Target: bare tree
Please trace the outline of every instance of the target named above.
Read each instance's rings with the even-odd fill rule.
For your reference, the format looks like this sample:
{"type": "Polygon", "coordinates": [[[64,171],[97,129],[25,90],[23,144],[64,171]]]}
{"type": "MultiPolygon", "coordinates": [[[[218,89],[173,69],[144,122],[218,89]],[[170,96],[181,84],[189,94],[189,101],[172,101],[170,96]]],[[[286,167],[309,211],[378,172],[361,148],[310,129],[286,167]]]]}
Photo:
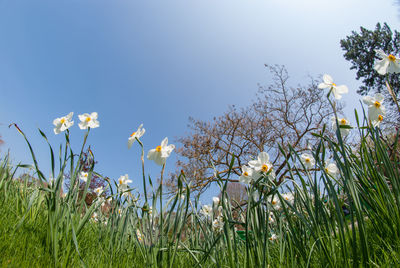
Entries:
{"type": "MultiPolygon", "coordinates": [[[[227,179],[231,182],[238,182],[238,178],[241,174],[241,167],[251,160],[257,157],[259,152],[265,151],[270,154],[276,175],[276,184],[280,184],[284,179],[287,173],[285,157],[279,149],[279,144],[287,155],[290,144],[299,154],[315,143],[316,139],[311,133],[320,131],[323,125],[331,122],[333,111],[325,95],[326,93],[317,87],[318,83],[310,77],[310,83],[306,86],[292,87],[288,85],[289,76],[284,66],[267,66],[273,77],[272,82],[268,87],[260,86],[255,101],[245,108],[238,109],[233,106],[222,116],[214,118],[212,122],[206,122],[190,118],[189,126],[191,133],[177,140],[183,145],[176,150],[181,157],[177,163],[177,174],[183,172],[192,185],[192,190],[202,192],[216,179],[215,172],[223,179],[227,179]],[[229,179],[228,175],[232,154],[235,158],[229,179]]],[[[171,191],[176,190],[176,175],[172,175],[167,183],[171,191]]],[[[342,107],[337,103],[336,108],[340,114],[342,107]]],[[[328,127],[328,132],[332,130],[328,127]]]]}

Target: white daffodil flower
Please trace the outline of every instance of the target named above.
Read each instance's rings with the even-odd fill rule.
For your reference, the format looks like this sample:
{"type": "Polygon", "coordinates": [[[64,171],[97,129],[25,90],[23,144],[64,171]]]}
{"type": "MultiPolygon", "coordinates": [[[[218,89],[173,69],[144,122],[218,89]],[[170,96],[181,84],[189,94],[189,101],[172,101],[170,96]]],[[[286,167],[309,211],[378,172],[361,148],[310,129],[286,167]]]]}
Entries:
{"type": "Polygon", "coordinates": [[[325,165],[324,169],[327,174],[332,177],[335,178],[339,175],[339,170],[336,165],[335,163],[326,161],[325,164],[325,165]]]}
{"type": "Polygon", "coordinates": [[[221,232],[223,230],[224,222],[222,217],[220,216],[217,217],[217,218],[213,220],[212,224],[213,230],[217,232],[221,232]]]}
{"type": "MultiPolygon", "coordinates": [[[[347,119],[343,118],[338,118],[339,126],[349,126],[350,128],[350,123],[347,119]]],[[[349,128],[340,128],[340,132],[342,136],[347,136],[351,129],[349,128]]],[[[336,119],[335,117],[332,117],[332,128],[336,133],[337,128],[336,119]]]]}
{"type": "Polygon", "coordinates": [[[375,51],[380,59],[381,60],[377,60],[374,66],[374,68],[378,73],[382,75],[386,75],[388,73],[400,73],[400,59],[391,54],[388,55],[381,49],[377,50],[375,50],[375,51]]]}
{"type": "Polygon", "coordinates": [[[72,126],[73,126],[74,122],[73,120],[72,122],[73,112],[70,112],[69,114],[63,117],[54,119],[53,124],[55,126],[54,131],[55,134],[58,134],[66,130],[72,126]]]}
{"type": "Polygon", "coordinates": [[[260,152],[262,153],[259,153],[257,160],[253,160],[249,161],[248,165],[256,171],[259,172],[263,172],[267,173],[268,172],[272,169],[272,165],[269,161],[269,157],[268,153],[264,152],[260,152]]]}
{"type": "Polygon", "coordinates": [[[221,200],[217,197],[213,197],[212,200],[213,198],[213,203],[214,205],[218,205],[220,201],[221,200]]]}
{"type": "Polygon", "coordinates": [[[268,223],[273,224],[275,223],[274,215],[273,212],[270,212],[268,219],[268,223]]]}
{"type": "Polygon", "coordinates": [[[242,166],[242,174],[239,178],[239,182],[246,184],[250,184],[250,183],[253,179],[253,175],[254,171],[253,169],[247,166],[242,166]]]}
{"type": "Polygon", "coordinates": [[[91,114],[85,113],[81,115],[78,115],[79,118],[81,122],[79,124],[80,129],[95,128],[99,127],[99,121],[97,120],[98,116],[97,112],[92,112],[91,114]]]}
{"type": "Polygon", "coordinates": [[[166,163],[166,159],[170,156],[171,152],[175,149],[175,145],[172,144],[168,145],[168,139],[167,137],[160,143],[162,144],[156,147],[156,148],[149,151],[147,155],[147,157],[150,161],[151,160],[155,161],[156,164],[161,165],[162,165],[166,163]]]}
{"type": "Polygon", "coordinates": [[[373,126],[374,127],[379,127],[381,122],[382,122],[384,117],[382,117],[384,116],[379,114],[377,117],[378,118],[374,118],[370,119],[373,126]]]}
{"type": "Polygon", "coordinates": [[[375,121],[379,119],[379,115],[381,115],[381,119],[383,119],[383,116],[387,113],[385,112],[385,108],[383,105],[384,98],[382,94],[378,93],[376,93],[374,97],[370,96],[366,96],[363,98],[363,102],[367,105],[368,105],[368,117],[369,121],[375,121]]]}
{"type": "Polygon", "coordinates": [[[282,193],[282,198],[286,201],[292,205],[293,205],[294,201],[294,195],[291,193],[284,193],[283,195],[282,193]]]}
{"type": "Polygon", "coordinates": [[[129,180],[129,178],[128,174],[126,174],[121,176],[120,176],[118,180],[118,187],[120,190],[124,190],[128,187],[128,183],[132,183],[132,180],[129,180]]]}
{"type": "Polygon", "coordinates": [[[280,209],[280,202],[279,198],[275,195],[272,199],[272,196],[268,198],[269,201],[273,207],[273,208],[277,210],[280,209]]]}
{"type": "Polygon", "coordinates": [[[318,88],[322,89],[329,88],[332,92],[336,100],[338,100],[342,98],[341,94],[345,94],[348,93],[348,89],[347,86],[343,85],[338,86],[334,83],[332,78],[330,75],[326,74],[324,74],[323,77],[323,83],[319,83],[318,88]]]}
{"type": "Polygon", "coordinates": [[[88,174],[89,176],[88,172],[81,171],[79,177],[79,179],[85,182],[86,183],[88,178],[88,174]]]}
{"type": "Polygon", "coordinates": [[[307,153],[303,153],[300,157],[300,158],[302,162],[305,166],[306,168],[310,169],[314,167],[315,165],[315,160],[312,155],[311,155],[307,153]]]}
{"type": "Polygon", "coordinates": [[[95,211],[91,216],[91,220],[94,222],[98,222],[99,218],[98,220],[98,215],[95,211]]]}
{"type": "Polygon", "coordinates": [[[142,239],[142,234],[138,228],[136,231],[137,238],[139,242],[142,242],[143,238],[142,239]]]}
{"type": "Polygon", "coordinates": [[[141,124],[137,130],[131,134],[129,138],[128,139],[128,148],[131,148],[132,145],[136,139],[136,138],[138,139],[142,137],[145,133],[145,129],[143,128],[143,124],[141,124]]]}
{"type": "Polygon", "coordinates": [[[204,215],[205,217],[210,218],[212,217],[213,211],[211,206],[209,205],[205,205],[200,209],[200,213],[204,215]]]}
{"type": "Polygon", "coordinates": [[[104,191],[103,187],[99,186],[101,187],[99,187],[95,189],[94,190],[94,194],[95,192],[97,196],[100,196],[103,192],[104,191]]]}
{"type": "Polygon", "coordinates": [[[278,239],[278,236],[276,234],[272,234],[270,238],[269,236],[269,240],[271,241],[274,241],[278,239]]]}

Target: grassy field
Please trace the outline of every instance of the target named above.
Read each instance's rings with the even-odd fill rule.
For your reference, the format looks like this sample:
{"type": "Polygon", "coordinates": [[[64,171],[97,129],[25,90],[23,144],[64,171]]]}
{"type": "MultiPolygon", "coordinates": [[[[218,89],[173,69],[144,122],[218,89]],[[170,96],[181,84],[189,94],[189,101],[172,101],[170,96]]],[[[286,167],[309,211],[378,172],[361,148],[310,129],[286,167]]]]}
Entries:
{"type": "MultiPolygon", "coordinates": [[[[137,136],[136,140],[142,151],[144,198],[138,199],[128,185],[128,177],[122,176],[116,181],[106,180],[107,188],[99,187],[91,191],[89,187],[92,177],[101,175],[94,172],[94,160],[88,168],[81,162],[90,130],[88,129],[79,154],[73,153],[69,143],[69,129],[65,130],[65,143],[56,154],[49,143],[51,157],[51,178],[45,177],[38,167],[36,158],[29,141],[21,129],[14,125],[27,143],[32,153],[33,166],[13,166],[5,155],[0,166],[0,263],[5,267],[99,267],[350,267],[389,267],[400,266],[400,179],[398,133],[384,133],[365,116],[360,120],[356,113],[357,125],[351,131],[358,133],[358,145],[345,144],[342,136],[351,129],[335,117],[336,137],[330,137],[324,134],[325,127],[314,136],[320,140],[314,148],[300,155],[295,150],[281,151],[287,158],[288,176],[281,185],[274,184],[274,170],[267,153],[261,152],[244,170],[240,180],[246,183],[247,199],[241,204],[233,202],[227,193],[228,180],[215,175],[222,194],[207,205],[200,206],[199,196],[192,196],[189,180],[182,174],[176,179],[177,193],[167,198],[163,189],[163,175],[166,160],[173,148],[164,141],[149,153],[150,159],[161,165],[161,183],[155,186],[145,172],[143,145],[137,136]],[[28,167],[34,170],[32,176],[14,179],[15,169],[28,167]],[[69,178],[69,189],[64,193],[65,173],[69,178]],[[90,193],[93,202],[87,203],[86,198],[90,193]]],[[[370,102],[380,109],[380,104],[370,102]]],[[[43,138],[47,141],[46,135],[41,132],[43,138]]]]}
{"type": "MultiPolygon", "coordinates": [[[[361,130],[363,138],[357,151],[341,143],[335,142],[322,136],[320,145],[314,155],[319,171],[302,172],[306,167],[295,152],[290,162],[293,178],[290,182],[290,192],[283,193],[271,184],[266,173],[248,187],[249,197],[246,204],[238,208],[231,202],[225,192],[226,182],[221,180],[220,185],[222,193],[221,199],[211,205],[208,212],[198,205],[198,199],[190,197],[190,189],[183,178],[179,178],[179,193],[168,200],[160,200],[162,188],[156,188],[148,200],[134,200],[128,194],[130,190],[110,192],[112,210],[106,213],[100,209],[103,200],[94,203],[88,208],[79,196],[79,188],[72,189],[65,195],[57,191],[57,180],[45,186],[11,178],[14,168],[5,157],[1,165],[0,202],[0,263],[5,267],[81,266],[136,267],[154,266],[171,267],[203,267],[318,266],[342,267],[351,266],[397,266],[400,262],[400,205],[399,171],[397,156],[390,153],[397,140],[390,147],[380,139],[379,129],[367,128],[361,130]],[[332,150],[339,176],[331,176],[320,156],[327,153],[328,148],[332,150]],[[156,204],[161,201],[163,214],[159,211],[161,206],[156,204]]],[[[79,170],[79,166],[70,166],[71,170],[79,170]]]]}

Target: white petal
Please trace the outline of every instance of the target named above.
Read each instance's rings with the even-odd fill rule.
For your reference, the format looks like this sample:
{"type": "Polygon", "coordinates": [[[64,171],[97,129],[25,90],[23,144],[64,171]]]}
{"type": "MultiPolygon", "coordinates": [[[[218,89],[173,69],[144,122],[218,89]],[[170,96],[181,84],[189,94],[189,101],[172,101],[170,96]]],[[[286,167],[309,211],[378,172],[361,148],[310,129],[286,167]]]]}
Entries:
{"type": "Polygon", "coordinates": [[[252,160],[248,162],[248,165],[253,168],[254,168],[261,165],[260,164],[257,160],[252,160]]]}
{"type": "Polygon", "coordinates": [[[58,126],[60,124],[61,118],[57,118],[53,120],[53,125],[58,126]]]}
{"type": "Polygon", "coordinates": [[[92,112],[90,116],[92,120],[93,119],[97,119],[98,117],[98,113],[96,112],[92,112]]]}
{"type": "Polygon", "coordinates": [[[162,148],[161,155],[163,157],[169,157],[171,153],[175,148],[175,145],[171,144],[167,146],[162,148]]]}
{"type": "Polygon", "coordinates": [[[381,114],[380,110],[377,109],[373,106],[368,109],[368,119],[372,121],[377,120],[378,116],[381,114]]]}
{"type": "Polygon", "coordinates": [[[264,152],[260,152],[262,153],[259,153],[258,158],[261,163],[265,163],[269,161],[269,157],[268,153],[264,152]]]}
{"type": "Polygon", "coordinates": [[[61,132],[60,128],[56,127],[54,129],[54,133],[57,134],[61,133],[61,132]]]}
{"type": "Polygon", "coordinates": [[[71,112],[65,117],[70,121],[71,120],[73,116],[73,112],[71,112]]]}
{"type": "Polygon", "coordinates": [[[157,153],[155,149],[152,149],[148,152],[147,157],[149,160],[154,160],[155,156],[157,153]]]}
{"type": "Polygon", "coordinates": [[[375,98],[374,98],[370,96],[366,96],[364,97],[363,98],[363,102],[368,105],[373,105],[375,101],[375,98]]]}
{"type": "Polygon", "coordinates": [[[91,128],[96,128],[100,126],[99,120],[98,122],[96,119],[93,119],[88,122],[88,126],[91,128]]]}
{"type": "Polygon", "coordinates": [[[164,138],[162,142],[161,141],[161,146],[162,148],[168,145],[168,138],[166,138],[168,137],[164,138]]]}
{"type": "Polygon", "coordinates": [[[81,121],[85,121],[86,119],[89,115],[86,113],[85,113],[81,115],[78,115],[79,120],[81,121]]]}
{"type": "Polygon", "coordinates": [[[333,79],[330,75],[326,74],[323,75],[323,80],[325,84],[332,85],[333,83],[333,79]]]}
{"type": "Polygon", "coordinates": [[[336,100],[339,100],[343,97],[334,89],[333,88],[332,93],[333,93],[336,100]]]}
{"type": "Polygon", "coordinates": [[[330,85],[324,83],[320,83],[318,86],[318,88],[323,89],[330,87],[330,85]]]}
{"type": "Polygon", "coordinates": [[[132,147],[133,143],[135,140],[135,138],[131,137],[128,139],[128,148],[130,149],[132,147]]]}
{"type": "Polygon", "coordinates": [[[387,59],[383,59],[378,61],[377,61],[374,66],[374,68],[380,75],[384,75],[388,72],[387,71],[389,64],[389,60],[387,59]]]}
{"type": "Polygon", "coordinates": [[[381,103],[384,101],[384,96],[380,93],[376,93],[374,97],[375,97],[375,100],[381,103]]]}
{"type": "Polygon", "coordinates": [[[156,164],[161,165],[165,164],[166,160],[166,158],[160,156],[160,154],[158,154],[156,155],[154,160],[156,164]]]}
{"type": "Polygon", "coordinates": [[[87,122],[85,121],[83,121],[79,123],[79,128],[82,129],[87,129],[88,127],[87,122]]]}
{"type": "Polygon", "coordinates": [[[381,49],[377,49],[379,50],[375,50],[376,54],[378,54],[377,56],[381,58],[382,59],[386,58],[389,56],[381,49]]]}
{"type": "Polygon", "coordinates": [[[342,86],[337,86],[336,88],[336,92],[340,94],[344,94],[348,93],[348,87],[344,85],[340,85],[342,86]]]}

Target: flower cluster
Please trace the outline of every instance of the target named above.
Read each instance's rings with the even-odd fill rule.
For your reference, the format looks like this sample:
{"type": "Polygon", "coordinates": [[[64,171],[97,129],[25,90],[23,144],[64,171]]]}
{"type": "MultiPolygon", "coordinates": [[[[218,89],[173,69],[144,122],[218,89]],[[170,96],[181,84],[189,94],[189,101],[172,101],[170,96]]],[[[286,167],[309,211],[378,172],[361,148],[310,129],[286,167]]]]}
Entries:
{"type": "Polygon", "coordinates": [[[203,205],[201,209],[200,210],[200,214],[204,216],[204,217],[207,221],[211,221],[211,225],[214,231],[219,232],[223,231],[222,230],[224,225],[224,221],[222,215],[222,211],[223,207],[219,205],[221,200],[217,197],[213,197],[213,204],[211,205],[203,205]]]}
{"type": "MultiPolygon", "coordinates": [[[[67,115],[59,118],[54,119],[53,123],[54,127],[54,134],[58,134],[70,128],[74,124],[74,120],[72,122],[73,112],[71,112],[67,115]]],[[[80,129],[96,128],[100,125],[98,120],[97,119],[98,115],[96,111],[90,114],[86,113],[79,115],[78,116],[81,122],[79,124],[80,129]]]]}

